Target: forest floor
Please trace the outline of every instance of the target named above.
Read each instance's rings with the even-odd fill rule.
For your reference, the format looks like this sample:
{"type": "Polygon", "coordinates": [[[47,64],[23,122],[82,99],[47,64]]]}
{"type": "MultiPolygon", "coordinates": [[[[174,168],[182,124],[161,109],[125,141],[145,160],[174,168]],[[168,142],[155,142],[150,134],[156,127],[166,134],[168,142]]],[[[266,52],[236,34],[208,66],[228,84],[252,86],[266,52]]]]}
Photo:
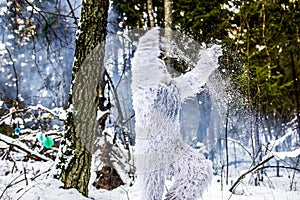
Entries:
{"type": "MultiPolygon", "coordinates": [[[[102,200],[140,200],[137,184],[131,187],[127,186],[122,186],[112,191],[102,190],[98,190],[92,186],[90,186],[89,198],[84,197],[76,189],[62,189],[62,183],[51,176],[55,168],[54,161],[41,162],[37,161],[29,161],[25,162],[17,161],[13,162],[5,160],[0,160],[0,199],[7,200],[60,200],[85,200],[89,199],[102,200]]],[[[221,181],[221,176],[214,176],[213,181],[200,200],[277,200],[300,200],[300,187],[298,182],[296,181],[300,179],[299,172],[296,176],[293,191],[290,191],[290,187],[292,172],[281,170],[282,176],[276,177],[276,171],[272,169],[267,171],[269,176],[264,176],[264,182],[261,182],[261,186],[253,186],[247,178],[238,186],[237,191],[241,195],[234,195],[228,191],[230,186],[225,185],[224,177],[221,181]],[[221,186],[223,182],[223,189],[221,186]]],[[[168,189],[173,182],[169,181],[165,184],[168,189]]],[[[229,182],[230,184],[237,177],[230,177],[229,182]]],[[[95,178],[95,174],[92,178],[95,178]]]]}

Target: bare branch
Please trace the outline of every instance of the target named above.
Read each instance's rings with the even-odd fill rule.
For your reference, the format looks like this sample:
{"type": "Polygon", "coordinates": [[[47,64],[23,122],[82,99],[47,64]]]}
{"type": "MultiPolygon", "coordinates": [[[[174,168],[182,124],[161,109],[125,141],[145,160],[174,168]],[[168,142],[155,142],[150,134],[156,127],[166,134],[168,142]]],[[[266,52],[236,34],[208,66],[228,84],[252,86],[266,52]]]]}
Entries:
{"type": "Polygon", "coordinates": [[[300,172],[300,169],[295,167],[285,166],[262,166],[256,169],[257,170],[258,170],[270,168],[279,168],[292,170],[300,172]]]}
{"type": "Polygon", "coordinates": [[[14,59],[13,59],[12,55],[7,47],[5,47],[5,48],[8,53],[10,60],[11,60],[14,73],[14,74],[16,81],[15,80],[16,84],[16,95],[15,99],[16,97],[15,101],[17,102],[17,108],[19,105],[18,97],[19,95],[19,81],[17,72],[16,67],[14,63],[14,59]]]}
{"type": "MultiPolygon", "coordinates": [[[[250,150],[246,148],[243,144],[236,140],[229,138],[226,140],[233,142],[237,144],[243,149],[245,150],[252,160],[253,160],[253,157],[250,151],[248,151],[250,150]]],[[[225,138],[220,138],[221,140],[225,140],[225,138]]]]}
{"type": "MultiPolygon", "coordinates": [[[[110,77],[106,70],[105,71],[105,75],[106,75],[111,86],[113,91],[114,96],[116,100],[116,105],[119,116],[121,126],[123,135],[123,138],[125,143],[125,147],[128,151],[129,149],[129,143],[126,137],[126,135],[124,130],[125,126],[124,128],[125,123],[123,114],[122,110],[118,96],[118,94],[115,87],[114,86],[113,82],[110,77]]],[[[129,159],[130,157],[130,153],[129,153],[128,157],[129,155],[129,159]]]]}
{"type": "Polygon", "coordinates": [[[32,157],[32,158],[38,160],[47,161],[51,160],[49,158],[34,151],[30,149],[23,143],[7,136],[0,133],[0,141],[2,141],[7,144],[15,147],[23,151],[32,157]]]}
{"type": "Polygon", "coordinates": [[[262,166],[269,161],[274,158],[274,155],[272,155],[270,156],[258,163],[258,164],[251,168],[247,171],[241,174],[239,177],[232,186],[229,190],[230,192],[234,193],[234,191],[235,189],[242,179],[244,179],[245,176],[250,173],[259,169],[261,169],[262,166]]]}

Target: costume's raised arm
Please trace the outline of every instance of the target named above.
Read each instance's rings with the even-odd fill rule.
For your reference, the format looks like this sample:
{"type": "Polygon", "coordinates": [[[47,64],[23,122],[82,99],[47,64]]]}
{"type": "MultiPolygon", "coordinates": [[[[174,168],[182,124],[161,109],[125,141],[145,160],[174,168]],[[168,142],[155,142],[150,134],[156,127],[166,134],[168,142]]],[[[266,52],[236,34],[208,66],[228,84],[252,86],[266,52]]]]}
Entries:
{"type": "Polygon", "coordinates": [[[181,97],[182,102],[189,98],[194,96],[201,91],[202,86],[207,82],[209,76],[218,66],[218,57],[222,55],[222,52],[221,45],[213,45],[212,47],[208,48],[204,47],[200,50],[199,55],[199,59],[197,62],[196,66],[190,71],[178,77],[174,78],[175,81],[181,97]]]}

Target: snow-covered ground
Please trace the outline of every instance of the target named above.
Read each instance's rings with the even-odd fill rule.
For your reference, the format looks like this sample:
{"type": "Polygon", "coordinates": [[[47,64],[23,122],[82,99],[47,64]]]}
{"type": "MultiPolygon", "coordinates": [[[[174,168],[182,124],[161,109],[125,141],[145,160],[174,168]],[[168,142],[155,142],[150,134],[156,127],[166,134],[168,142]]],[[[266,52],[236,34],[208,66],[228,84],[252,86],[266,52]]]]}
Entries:
{"type": "MultiPolygon", "coordinates": [[[[5,160],[0,160],[0,192],[1,200],[63,200],[85,200],[89,199],[102,200],[140,200],[138,185],[130,186],[122,186],[112,191],[98,190],[92,186],[90,186],[89,198],[82,196],[76,189],[62,189],[62,183],[58,180],[51,178],[51,173],[54,168],[54,161],[42,162],[35,161],[21,162],[19,161],[13,162],[5,160]]],[[[220,176],[214,176],[212,183],[206,191],[200,200],[225,200],[229,199],[234,200],[300,200],[300,189],[296,187],[296,191],[289,191],[290,180],[289,175],[285,170],[281,170],[282,176],[280,177],[275,177],[275,171],[268,170],[268,178],[266,175],[262,186],[251,186],[246,180],[238,186],[238,191],[243,192],[243,195],[234,195],[228,191],[230,186],[223,185],[223,189],[221,186],[222,181],[220,176]]],[[[168,189],[173,182],[169,181],[165,184],[168,189]]],[[[229,181],[230,183],[236,177],[232,177],[229,181]]],[[[294,180],[299,180],[299,176],[298,178],[294,180]]]]}
{"type": "Polygon", "coordinates": [[[244,193],[243,195],[233,195],[229,190],[230,186],[223,185],[223,191],[221,190],[220,177],[216,175],[213,179],[212,185],[208,189],[208,191],[204,194],[202,199],[207,200],[225,200],[229,199],[234,200],[300,200],[300,191],[289,191],[289,181],[288,177],[272,177],[268,180],[265,181],[268,182],[269,180],[273,183],[273,187],[267,186],[248,186],[244,183],[239,186],[244,193]]]}

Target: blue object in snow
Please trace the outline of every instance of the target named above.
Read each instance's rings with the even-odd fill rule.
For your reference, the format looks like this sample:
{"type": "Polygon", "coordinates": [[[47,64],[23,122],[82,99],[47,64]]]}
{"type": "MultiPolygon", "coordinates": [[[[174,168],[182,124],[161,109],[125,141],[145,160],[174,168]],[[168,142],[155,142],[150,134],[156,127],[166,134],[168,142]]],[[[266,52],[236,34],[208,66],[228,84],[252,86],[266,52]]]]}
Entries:
{"type": "Polygon", "coordinates": [[[38,135],[38,140],[43,143],[45,138],[44,133],[43,135],[42,133],[38,135]]]}
{"type": "Polygon", "coordinates": [[[22,130],[18,127],[17,126],[14,130],[15,135],[19,135],[21,131],[22,130]]]}

